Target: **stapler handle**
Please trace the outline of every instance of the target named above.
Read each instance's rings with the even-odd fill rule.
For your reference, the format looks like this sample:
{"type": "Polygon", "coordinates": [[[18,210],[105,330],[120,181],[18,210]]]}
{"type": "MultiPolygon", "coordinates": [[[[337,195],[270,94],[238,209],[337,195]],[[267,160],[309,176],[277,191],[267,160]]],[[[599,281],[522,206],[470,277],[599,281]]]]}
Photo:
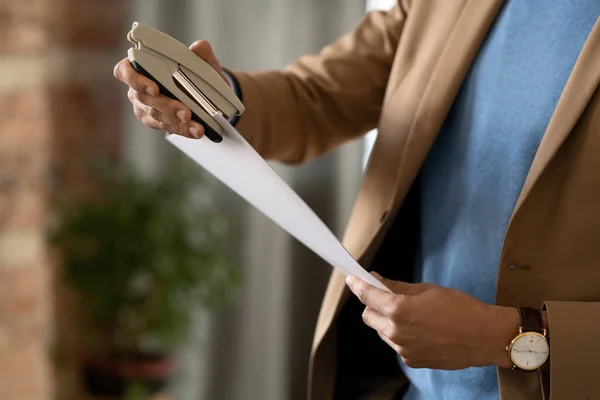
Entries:
{"type": "MultiPolygon", "coordinates": [[[[140,65],[134,61],[130,61],[133,68],[139,73],[148,78],[157,84],[161,93],[174,100],[181,101],[175,96],[165,87],[156,79],[149,73],[140,65]]],[[[216,143],[222,143],[223,137],[207,124],[196,114],[192,110],[192,120],[202,125],[204,129],[204,133],[207,138],[216,143]]]]}

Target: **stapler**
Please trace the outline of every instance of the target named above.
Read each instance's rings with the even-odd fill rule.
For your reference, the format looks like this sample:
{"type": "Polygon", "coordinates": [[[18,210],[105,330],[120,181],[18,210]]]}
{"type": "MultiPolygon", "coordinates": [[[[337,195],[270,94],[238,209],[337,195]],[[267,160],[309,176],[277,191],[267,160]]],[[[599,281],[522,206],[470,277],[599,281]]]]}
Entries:
{"type": "Polygon", "coordinates": [[[135,46],[128,50],[128,58],[134,69],[155,82],[163,94],[171,98],[183,102],[192,112],[192,119],[204,127],[206,137],[216,143],[223,141],[223,130],[213,117],[220,114],[227,120],[240,115],[245,111],[244,105],[229,86],[218,73],[203,60],[186,46],[165,33],[135,21],[126,38],[135,46]]]}

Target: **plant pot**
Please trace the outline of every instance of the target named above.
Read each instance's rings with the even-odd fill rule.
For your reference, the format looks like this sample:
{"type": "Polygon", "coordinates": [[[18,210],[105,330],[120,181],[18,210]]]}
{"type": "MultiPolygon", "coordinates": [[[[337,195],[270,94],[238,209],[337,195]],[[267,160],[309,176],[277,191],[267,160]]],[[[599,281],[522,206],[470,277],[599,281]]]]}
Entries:
{"type": "Polygon", "coordinates": [[[109,358],[105,360],[91,360],[84,363],[82,372],[84,386],[88,394],[100,397],[121,397],[126,394],[131,384],[139,384],[148,395],[154,395],[161,391],[166,385],[173,373],[174,363],[172,358],[160,355],[144,354],[130,354],[109,358]]]}

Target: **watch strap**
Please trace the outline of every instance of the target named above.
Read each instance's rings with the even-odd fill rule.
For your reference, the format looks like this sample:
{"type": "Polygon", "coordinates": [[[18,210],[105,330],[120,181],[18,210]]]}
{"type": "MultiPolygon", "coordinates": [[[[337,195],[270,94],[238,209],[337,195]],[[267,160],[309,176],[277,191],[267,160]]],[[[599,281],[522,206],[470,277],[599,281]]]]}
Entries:
{"type": "Polygon", "coordinates": [[[545,330],[543,324],[542,316],[541,311],[534,308],[528,307],[520,307],[519,310],[521,318],[521,327],[523,332],[528,332],[532,331],[537,333],[544,334],[545,330]]]}
{"type": "MultiPolygon", "coordinates": [[[[540,377],[542,392],[542,396],[544,400],[550,400],[550,374],[549,369],[545,369],[544,368],[540,369],[540,377]]],[[[544,364],[546,365],[549,363],[547,362],[544,364]]]]}

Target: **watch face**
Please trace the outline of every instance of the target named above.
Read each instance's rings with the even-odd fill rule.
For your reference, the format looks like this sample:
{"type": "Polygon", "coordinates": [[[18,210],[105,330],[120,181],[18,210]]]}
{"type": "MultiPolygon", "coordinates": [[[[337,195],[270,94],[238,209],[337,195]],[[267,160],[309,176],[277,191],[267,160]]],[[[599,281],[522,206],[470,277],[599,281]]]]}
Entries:
{"type": "Polygon", "coordinates": [[[526,332],[514,338],[510,351],[510,355],[513,362],[519,368],[527,370],[534,370],[540,368],[548,358],[549,354],[549,347],[546,338],[541,334],[534,332],[526,332]]]}

